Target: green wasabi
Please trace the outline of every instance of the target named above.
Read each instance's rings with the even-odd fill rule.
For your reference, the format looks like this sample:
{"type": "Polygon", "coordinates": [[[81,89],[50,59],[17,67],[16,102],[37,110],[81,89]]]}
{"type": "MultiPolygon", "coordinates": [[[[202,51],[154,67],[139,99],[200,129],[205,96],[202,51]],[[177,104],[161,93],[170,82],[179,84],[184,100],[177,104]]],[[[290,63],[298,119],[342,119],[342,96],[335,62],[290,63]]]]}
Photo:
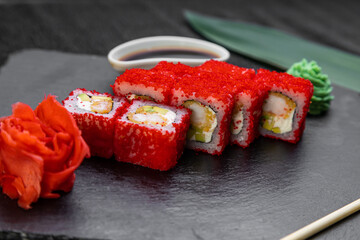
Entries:
{"type": "Polygon", "coordinates": [[[335,98],[331,94],[332,90],[331,83],[326,74],[321,73],[321,67],[314,61],[309,62],[304,58],[302,61],[295,63],[288,69],[287,73],[292,75],[296,77],[300,77],[311,81],[314,87],[314,90],[310,106],[309,113],[313,115],[318,115],[328,110],[330,106],[330,102],[335,98]]]}

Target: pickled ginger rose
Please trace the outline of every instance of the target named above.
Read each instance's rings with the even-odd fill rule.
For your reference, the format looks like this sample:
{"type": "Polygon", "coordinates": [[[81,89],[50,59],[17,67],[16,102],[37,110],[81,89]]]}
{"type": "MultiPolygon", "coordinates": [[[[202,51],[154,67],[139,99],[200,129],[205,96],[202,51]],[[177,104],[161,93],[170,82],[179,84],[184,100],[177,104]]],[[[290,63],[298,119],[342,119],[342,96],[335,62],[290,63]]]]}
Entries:
{"type": "Polygon", "coordinates": [[[75,178],[74,172],[81,163],[85,157],[89,157],[89,149],[82,137],[80,132],[72,116],[60,103],[56,101],[54,96],[49,95],[38,106],[34,111],[27,105],[23,103],[15,103],[12,107],[14,112],[11,116],[0,118],[0,185],[4,193],[13,199],[18,199],[18,205],[25,209],[31,208],[31,203],[36,202],[39,197],[46,198],[57,198],[60,196],[57,191],[69,192],[73,186],[75,178]]]}

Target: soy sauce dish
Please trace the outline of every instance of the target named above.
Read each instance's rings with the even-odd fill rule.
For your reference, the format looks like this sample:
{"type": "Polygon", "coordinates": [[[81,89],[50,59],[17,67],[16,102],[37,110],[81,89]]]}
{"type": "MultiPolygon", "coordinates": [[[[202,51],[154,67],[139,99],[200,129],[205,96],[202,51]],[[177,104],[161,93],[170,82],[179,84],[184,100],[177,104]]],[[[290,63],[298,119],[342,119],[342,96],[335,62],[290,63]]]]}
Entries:
{"type": "Polygon", "coordinates": [[[154,37],[147,37],[134,40],[118,45],[109,52],[108,56],[108,60],[113,68],[119,72],[123,72],[127,69],[136,68],[150,69],[151,68],[161,61],[166,61],[175,63],[179,62],[191,66],[198,66],[210,59],[214,59],[220,61],[225,61],[229,59],[230,55],[229,51],[218,45],[207,41],[185,37],[171,36],[156,36],[154,37]]]}

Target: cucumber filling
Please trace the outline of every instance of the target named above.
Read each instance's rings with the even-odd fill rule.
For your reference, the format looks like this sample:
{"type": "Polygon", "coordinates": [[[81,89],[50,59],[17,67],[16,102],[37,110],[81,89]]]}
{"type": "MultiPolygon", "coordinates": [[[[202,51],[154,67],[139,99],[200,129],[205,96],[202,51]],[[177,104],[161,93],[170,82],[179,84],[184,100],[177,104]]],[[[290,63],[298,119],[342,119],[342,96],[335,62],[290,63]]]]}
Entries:
{"type": "Polygon", "coordinates": [[[295,111],[296,104],[293,100],[286,96],[278,92],[270,92],[268,98],[264,102],[263,107],[263,111],[261,119],[261,125],[263,128],[278,134],[286,133],[292,131],[293,119],[295,111]]]}
{"type": "Polygon", "coordinates": [[[192,100],[188,100],[183,103],[183,106],[191,110],[192,112],[190,119],[190,126],[186,137],[190,140],[206,143],[211,142],[213,133],[217,125],[217,121],[216,114],[210,107],[204,105],[199,102],[192,100]]]}
{"type": "Polygon", "coordinates": [[[127,117],[129,121],[139,124],[151,125],[166,126],[174,122],[176,117],[176,113],[170,110],[162,108],[155,106],[141,106],[134,112],[128,114],[127,117]]]}
{"type": "Polygon", "coordinates": [[[95,113],[106,114],[110,112],[112,110],[113,106],[113,101],[111,97],[101,96],[91,96],[84,93],[77,95],[77,107],[84,110],[90,111],[95,113]]]}
{"type": "Polygon", "coordinates": [[[233,110],[232,115],[232,119],[230,128],[231,132],[231,133],[235,135],[240,133],[243,127],[244,116],[243,115],[243,105],[240,103],[236,103],[233,110]]]}
{"type": "Polygon", "coordinates": [[[134,100],[144,100],[155,101],[152,97],[144,95],[139,95],[131,93],[130,93],[125,96],[129,101],[136,99],[134,100]]]}

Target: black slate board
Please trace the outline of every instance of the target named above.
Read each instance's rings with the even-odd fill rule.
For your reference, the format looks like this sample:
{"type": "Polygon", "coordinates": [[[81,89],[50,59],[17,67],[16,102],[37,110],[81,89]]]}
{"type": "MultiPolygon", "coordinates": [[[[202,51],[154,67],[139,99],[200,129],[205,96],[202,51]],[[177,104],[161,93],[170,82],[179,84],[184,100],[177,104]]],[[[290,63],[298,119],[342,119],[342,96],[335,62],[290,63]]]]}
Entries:
{"type": "MultiPolygon", "coordinates": [[[[222,156],[213,156],[186,150],[179,163],[172,171],[160,172],[128,164],[97,158],[86,159],[76,173],[77,178],[72,192],[63,195],[58,199],[40,199],[29,212],[17,207],[16,202],[4,195],[0,195],[0,230],[10,230],[93,238],[118,239],[277,239],[360,197],[360,148],[360,113],[359,108],[360,94],[334,85],[335,98],[329,112],[325,115],[317,117],[308,117],[305,131],[302,140],[296,145],[270,139],[260,138],[245,150],[235,146],[227,147],[222,156]]],[[[11,104],[17,101],[22,101],[34,107],[49,93],[57,95],[61,102],[73,88],[83,87],[100,91],[111,91],[110,85],[118,74],[112,70],[105,57],[69,54],[42,50],[26,50],[11,55],[8,62],[0,69],[0,116],[11,114],[11,104]]],[[[317,235],[316,239],[356,239],[360,234],[360,214],[355,214],[344,221],[317,235]]]]}

